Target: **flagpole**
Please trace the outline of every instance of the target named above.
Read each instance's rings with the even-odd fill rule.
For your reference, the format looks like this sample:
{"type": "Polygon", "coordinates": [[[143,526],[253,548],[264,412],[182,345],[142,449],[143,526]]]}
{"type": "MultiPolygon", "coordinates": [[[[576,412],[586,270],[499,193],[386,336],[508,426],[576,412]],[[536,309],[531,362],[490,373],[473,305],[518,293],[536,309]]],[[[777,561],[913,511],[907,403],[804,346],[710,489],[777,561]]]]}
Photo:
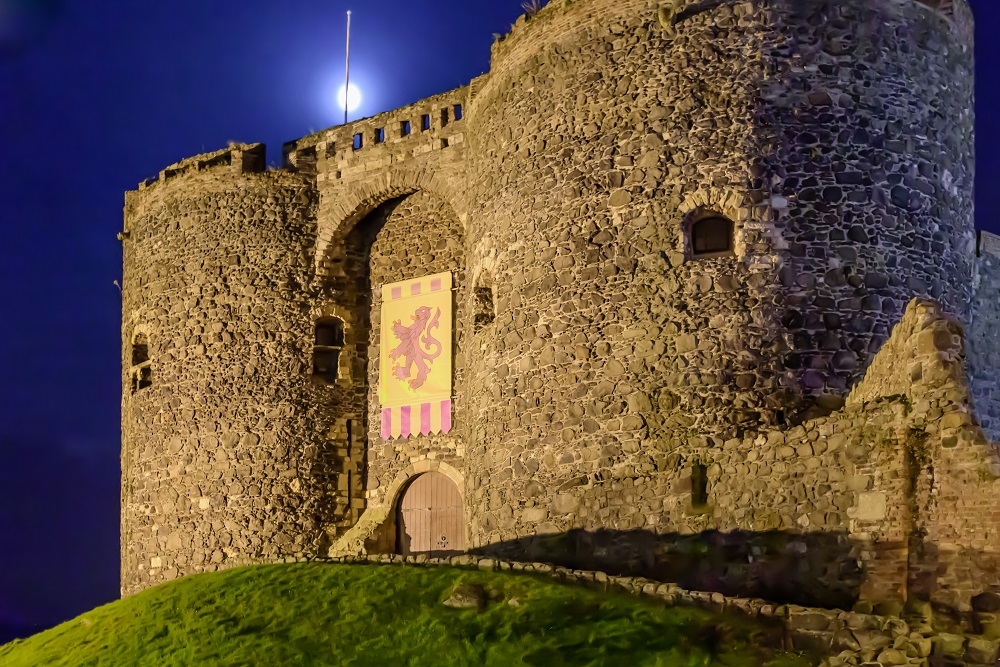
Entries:
{"type": "Polygon", "coordinates": [[[351,11],[347,10],[347,47],[346,65],[344,111],[344,124],[348,124],[349,94],[350,68],[350,44],[351,22],[351,11]]]}

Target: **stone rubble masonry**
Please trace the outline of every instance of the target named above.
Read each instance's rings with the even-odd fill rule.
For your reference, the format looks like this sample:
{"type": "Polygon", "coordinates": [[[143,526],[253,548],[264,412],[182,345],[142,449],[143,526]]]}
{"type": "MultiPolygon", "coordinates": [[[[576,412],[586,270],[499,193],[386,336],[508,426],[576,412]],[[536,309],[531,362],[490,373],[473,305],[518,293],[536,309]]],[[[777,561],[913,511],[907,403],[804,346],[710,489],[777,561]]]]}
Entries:
{"type": "Polygon", "coordinates": [[[180,575],[248,562],[393,552],[397,501],[414,476],[436,470],[453,479],[464,497],[467,545],[477,553],[507,558],[579,559],[589,569],[622,570],[627,564],[719,593],[785,597],[790,588],[817,604],[947,609],[965,625],[979,595],[1000,591],[1000,468],[995,441],[1000,433],[1000,351],[992,334],[1000,323],[1000,242],[990,234],[976,236],[973,221],[973,22],[966,0],[770,0],[714,2],[635,0],[553,0],[493,44],[491,71],[460,89],[287,143],[282,170],[264,170],[263,146],[240,144],[175,164],[125,196],[123,309],[122,590],[126,595],[180,575]],[[446,435],[383,441],[378,428],[380,285],[442,271],[455,275],[455,429],[446,435]],[[694,260],[687,237],[693,212],[714,209],[736,222],[734,256],[694,260]],[[341,318],[346,334],[335,383],[311,376],[315,323],[320,316],[341,318]],[[133,392],[132,342],[143,336],[148,345],[152,385],[133,392]],[[693,503],[695,487],[704,483],[708,502],[693,503]],[[689,556],[708,543],[709,557],[689,556]]]}
{"type": "Polygon", "coordinates": [[[1000,331],[1000,236],[984,232],[980,232],[979,256],[974,277],[974,299],[972,305],[972,323],[969,338],[969,356],[971,371],[970,383],[977,415],[987,434],[996,442],[1000,442],[1000,355],[1000,345],[997,341],[997,336],[1000,331]]]}

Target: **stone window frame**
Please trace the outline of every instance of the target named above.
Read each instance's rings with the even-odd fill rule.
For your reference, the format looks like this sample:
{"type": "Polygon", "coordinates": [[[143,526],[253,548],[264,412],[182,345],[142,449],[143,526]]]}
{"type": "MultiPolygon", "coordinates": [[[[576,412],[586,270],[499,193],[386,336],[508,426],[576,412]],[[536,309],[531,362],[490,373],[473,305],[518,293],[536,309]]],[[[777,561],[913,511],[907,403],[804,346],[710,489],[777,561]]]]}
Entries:
{"type": "Polygon", "coordinates": [[[737,238],[739,229],[735,220],[720,210],[721,207],[699,206],[685,214],[682,226],[684,254],[687,260],[723,259],[737,257],[737,238]],[[694,229],[698,224],[714,219],[720,219],[728,222],[731,230],[728,250],[695,253],[694,244],[694,229]]]}
{"type": "Polygon", "coordinates": [[[481,271],[473,282],[472,295],[471,293],[473,328],[474,334],[479,334],[490,329],[495,321],[497,311],[493,277],[489,271],[481,271]],[[488,303],[489,309],[485,308],[488,303]]]}
{"type": "Polygon", "coordinates": [[[704,510],[709,504],[708,475],[708,465],[700,460],[693,463],[691,469],[691,506],[693,510],[698,511],[704,510]]]}
{"type": "Polygon", "coordinates": [[[346,346],[346,324],[342,318],[334,316],[322,316],[314,320],[313,367],[312,372],[313,378],[325,385],[335,385],[341,378],[342,357],[346,346]],[[321,358],[332,358],[335,362],[329,370],[324,372],[320,363],[321,358]],[[328,335],[332,335],[332,339],[326,340],[328,335]]]}
{"type": "Polygon", "coordinates": [[[312,382],[317,385],[329,387],[350,385],[353,381],[351,367],[351,356],[349,352],[352,348],[352,321],[347,312],[339,307],[331,304],[314,310],[311,314],[312,327],[310,332],[311,338],[311,350],[308,366],[312,382]],[[343,344],[339,346],[317,345],[318,324],[325,319],[332,319],[339,320],[342,326],[342,333],[343,344]],[[338,350],[336,374],[336,379],[331,382],[317,375],[315,371],[315,357],[317,350],[338,350]]]}
{"type": "Polygon", "coordinates": [[[687,515],[693,517],[711,515],[714,510],[712,499],[710,472],[712,465],[711,461],[701,456],[690,456],[682,465],[682,478],[688,494],[688,501],[684,510],[687,515]]]}
{"type": "Polygon", "coordinates": [[[153,386],[152,369],[152,360],[149,352],[150,342],[150,335],[144,328],[136,327],[133,331],[130,341],[130,361],[129,376],[131,388],[131,394],[134,395],[153,386]]]}

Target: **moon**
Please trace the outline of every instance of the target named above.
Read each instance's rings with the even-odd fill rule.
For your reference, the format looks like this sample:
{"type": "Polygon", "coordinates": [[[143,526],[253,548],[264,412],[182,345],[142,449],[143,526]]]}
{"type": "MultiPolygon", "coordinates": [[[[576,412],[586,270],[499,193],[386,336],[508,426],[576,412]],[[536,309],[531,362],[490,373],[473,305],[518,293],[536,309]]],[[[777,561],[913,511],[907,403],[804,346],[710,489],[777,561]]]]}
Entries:
{"type": "Polygon", "coordinates": [[[349,88],[349,91],[342,85],[338,91],[337,96],[339,107],[345,109],[349,112],[353,112],[360,106],[362,99],[361,90],[352,83],[349,88]]]}

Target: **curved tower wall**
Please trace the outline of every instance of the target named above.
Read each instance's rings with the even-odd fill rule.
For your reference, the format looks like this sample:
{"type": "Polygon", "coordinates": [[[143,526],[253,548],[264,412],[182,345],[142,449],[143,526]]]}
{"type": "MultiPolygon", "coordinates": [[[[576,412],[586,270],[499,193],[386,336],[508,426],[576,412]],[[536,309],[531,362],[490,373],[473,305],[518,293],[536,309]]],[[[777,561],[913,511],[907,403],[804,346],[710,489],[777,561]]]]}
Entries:
{"type": "Polygon", "coordinates": [[[338,496],[339,467],[346,456],[338,456],[335,433],[325,432],[336,421],[330,411],[330,389],[310,384],[312,317],[308,288],[313,265],[315,194],[313,186],[297,175],[279,172],[254,173],[242,150],[194,159],[160,175],[162,181],[128,195],[124,248],[122,458],[122,589],[126,594],[183,574],[216,569],[222,562],[316,554],[322,525],[343,514],[347,500],[338,496]],[[151,367],[151,385],[132,393],[132,339],[145,335],[151,367]]]}
{"type": "MultiPolygon", "coordinates": [[[[956,3],[956,21],[915,2],[768,2],[738,5],[681,3],[674,15],[645,0],[552,3],[495,46],[490,76],[474,86],[469,111],[469,270],[475,281],[485,274],[496,287],[497,319],[474,343],[481,353],[470,358],[470,401],[475,419],[467,464],[467,495],[473,546],[509,540],[527,533],[592,528],[692,530],[708,526],[686,511],[692,462],[707,461],[733,438],[763,426],[781,426],[839,406],[913,296],[931,296],[964,318],[972,257],[972,54],[967,5],[956,3]],[[685,255],[684,216],[697,207],[713,208],[736,221],[736,257],[693,261],[685,255]]],[[[738,528],[739,514],[722,522],[738,528]]]]}
{"type": "Polygon", "coordinates": [[[930,297],[967,326],[970,322],[976,243],[973,209],[974,151],[974,69],[971,15],[965,1],[949,3],[939,11],[926,2],[885,2],[809,3],[772,3],[771,28],[786,33],[786,46],[766,54],[775,69],[762,86],[760,163],[769,192],[788,200],[788,208],[779,215],[785,249],[781,277],[784,323],[792,336],[785,365],[795,369],[802,393],[841,394],[858,381],[913,297],[930,297]]]}

